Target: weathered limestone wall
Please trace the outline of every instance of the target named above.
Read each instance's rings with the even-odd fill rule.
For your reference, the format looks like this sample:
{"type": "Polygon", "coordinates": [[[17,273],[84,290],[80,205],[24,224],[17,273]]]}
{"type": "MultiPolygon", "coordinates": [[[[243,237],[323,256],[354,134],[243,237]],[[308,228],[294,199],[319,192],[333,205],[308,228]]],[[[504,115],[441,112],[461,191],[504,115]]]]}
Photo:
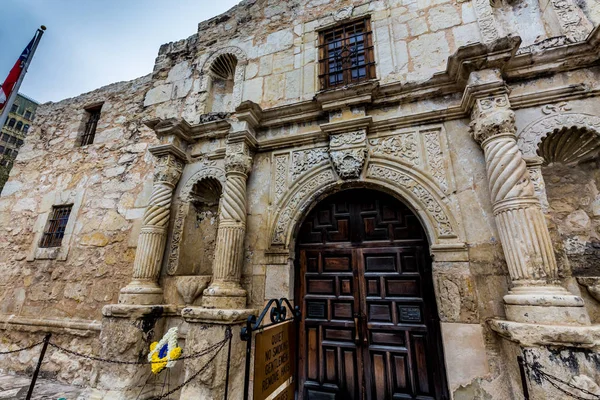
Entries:
{"type": "Polygon", "coordinates": [[[149,194],[152,160],[145,150],[155,139],[153,133],[141,123],[143,97],[149,83],[149,76],[129,82],[118,83],[75,98],[44,105],[39,108],[37,124],[20,153],[0,199],[0,264],[3,276],[0,294],[1,313],[25,316],[43,316],[47,318],[64,318],[99,319],[101,306],[115,301],[118,290],[130,274],[130,266],[134,256],[137,234],[135,223],[141,216],[149,194]],[[58,193],[75,190],[82,199],[78,212],[74,209],[70,219],[76,221],[72,237],[63,239],[63,245],[69,246],[67,262],[48,259],[28,260],[35,246],[33,234],[46,224],[46,215],[40,215],[40,210],[49,211],[58,193]],[[77,137],[81,133],[85,107],[103,101],[101,117],[93,145],[81,147],[75,145],[77,137]]]}
{"type": "Polygon", "coordinates": [[[208,79],[207,72],[216,50],[235,54],[246,65],[234,79],[243,81],[235,101],[251,100],[266,108],[312,99],[319,89],[318,76],[318,29],[335,24],[336,20],[350,16],[370,15],[376,59],[377,77],[382,84],[396,81],[411,82],[425,79],[445,69],[447,58],[460,47],[481,41],[472,2],[457,3],[446,0],[424,1],[327,1],[321,0],[299,1],[264,1],[244,1],[226,13],[200,24],[198,33],[185,40],[161,46],[155,67],[153,87],[146,98],[145,105],[156,105],[158,117],[178,115],[191,122],[198,122],[199,115],[207,111],[203,105],[207,97],[208,79]]]}

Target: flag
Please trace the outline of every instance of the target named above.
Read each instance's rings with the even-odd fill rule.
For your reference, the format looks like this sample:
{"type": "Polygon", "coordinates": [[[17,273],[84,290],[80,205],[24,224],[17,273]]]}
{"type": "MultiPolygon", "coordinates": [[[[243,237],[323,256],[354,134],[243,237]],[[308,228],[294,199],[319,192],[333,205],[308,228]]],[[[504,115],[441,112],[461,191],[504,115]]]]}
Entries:
{"type": "Polygon", "coordinates": [[[35,40],[35,36],[29,43],[20,56],[9,73],[6,79],[0,88],[0,109],[3,108],[21,73],[24,68],[33,46],[35,40]]]}

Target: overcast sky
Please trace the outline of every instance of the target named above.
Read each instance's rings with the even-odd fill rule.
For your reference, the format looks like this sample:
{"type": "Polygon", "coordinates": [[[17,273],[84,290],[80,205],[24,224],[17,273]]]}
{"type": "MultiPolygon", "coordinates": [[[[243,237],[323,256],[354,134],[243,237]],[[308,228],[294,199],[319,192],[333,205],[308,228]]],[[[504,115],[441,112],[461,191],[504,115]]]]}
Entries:
{"type": "Polygon", "coordinates": [[[110,83],[131,79],[151,73],[160,44],[187,38],[196,32],[198,23],[226,11],[240,1],[238,0],[0,0],[0,84],[4,81],[9,71],[39,26],[43,24],[47,27],[20,91],[40,102],[55,101],[78,95],[110,83]]]}

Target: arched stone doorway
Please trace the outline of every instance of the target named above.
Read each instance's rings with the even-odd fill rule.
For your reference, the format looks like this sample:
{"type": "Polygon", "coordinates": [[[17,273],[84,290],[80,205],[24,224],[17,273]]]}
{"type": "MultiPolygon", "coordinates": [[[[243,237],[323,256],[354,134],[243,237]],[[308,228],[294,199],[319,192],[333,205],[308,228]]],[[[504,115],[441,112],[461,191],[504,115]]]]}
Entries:
{"type": "Polygon", "coordinates": [[[357,399],[381,400],[396,398],[442,399],[448,397],[438,314],[436,305],[427,237],[418,217],[405,205],[390,195],[375,190],[349,189],[329,196],[316,205],[302,223],[296,242],[296,261],[295,296],[303,312],[300,329],[298,367],[300,400],[357,399]]]}

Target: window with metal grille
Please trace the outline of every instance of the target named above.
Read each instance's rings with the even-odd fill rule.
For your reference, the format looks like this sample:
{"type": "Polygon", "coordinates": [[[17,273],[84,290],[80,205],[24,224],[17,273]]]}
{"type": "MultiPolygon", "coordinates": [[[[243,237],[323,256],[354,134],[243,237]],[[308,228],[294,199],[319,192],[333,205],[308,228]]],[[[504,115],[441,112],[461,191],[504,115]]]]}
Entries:
{"type": "Polygon", "coordinates": [[[320,32],[319,39],[319,56],[320,72],[319,76],[322,89],[333,88],[370,79],[375,77],[375,66],[373,52],[373,43],[370,20],[366,18],[320,32]]]}
{"type": "Polygon", "coordinates": [[[85,129],[80,138],[80,146],[85,146],[93,143],[95,136],[97,125],[100,118],[101,106],[97,106],[99,107],[90,108],[86,110],[88,117],[87,121],[85,125],[85,129]]]}
{"type": "Polygon", "coordinates": [[[40,247],[44,248],[55,247],[60,247],[65,233],[65,229],[69,218],[72,207],[72,205],[63,205],[59,206],[54,206],[41,240],[40,247]]]}

